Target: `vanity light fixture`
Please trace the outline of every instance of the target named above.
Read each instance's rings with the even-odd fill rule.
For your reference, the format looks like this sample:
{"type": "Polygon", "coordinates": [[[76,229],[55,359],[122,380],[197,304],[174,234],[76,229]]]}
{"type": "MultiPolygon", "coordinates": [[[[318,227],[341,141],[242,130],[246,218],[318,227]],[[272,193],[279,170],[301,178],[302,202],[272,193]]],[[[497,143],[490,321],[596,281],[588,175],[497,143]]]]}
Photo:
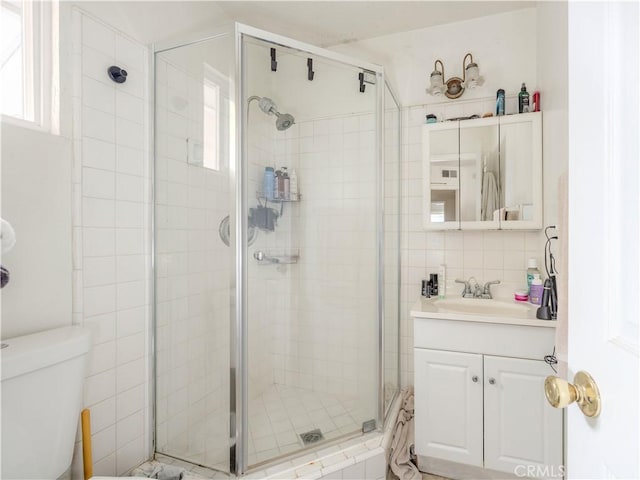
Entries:
{"type": "Polygon", "coordinates": [[[434,62],[434,70],[430,76],[430,87],[426,89],[426,92],[434,96],[439,96],[443,94],[450,99],[455,99],[460,97],[464,92],[466,88],[471,89],[484,84],[484,78],[480,76],[478,66],[473,60],[472,53],[467,53],[463,59],[463,78],[455,77],[451,77],[445,81],[443,62],[439,59],[434,62]],[[440,64],[440,69],[437,68],[440,64]]]}

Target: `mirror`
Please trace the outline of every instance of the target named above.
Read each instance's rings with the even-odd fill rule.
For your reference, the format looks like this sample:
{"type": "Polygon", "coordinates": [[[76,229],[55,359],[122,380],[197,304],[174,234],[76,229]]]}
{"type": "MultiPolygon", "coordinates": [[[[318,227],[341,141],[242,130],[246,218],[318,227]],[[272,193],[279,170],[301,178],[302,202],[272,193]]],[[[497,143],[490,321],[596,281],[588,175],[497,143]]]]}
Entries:
{"type": "Polygon", "coordinates": [[[462,121],[460,125],[460,160],[461,222],[490,222],[483,228],[499,228],[498,211],[500,207],[498,178],[500,178],[499,126],[491,117],[490,119],[471,123],[462,121]]]}
{"type": "Polygon", "coordinates": [[[541,114],[537,112],[516,115],[428,124],[423,127],[423,184],[424,188],[423,217],[425,228],[434,230],[461,229],[542,229],[542,163],[541,114]]]}
{"type": "Polygon", "coordinates": [[[539,123],[534,121],[536,117],[526,116],[529,118],[506,118],[500,122],[500,183],[503,187],[502,192],[500,217],[502,228],[518,228],[518,225],[531,225],[542,224],[542,210],[541,141],[535,141],[541,130],[539,123]]]}
{"type": "Polygon", "coordinates": [[[459,157],[458,152],[459,134],[456,121],[445,125],[449,128],[441,129],[435,129],[429,134],[428,153],[430,160],[426,165],[425,178],[430,178],[424,189],[428,193],[426,201],[429,207],[429,219],[431,223],[439,224],[444,228],[458,228],[459,224],[459,157]],[[450,128],[451,124],[456,128],[450,128]]]}

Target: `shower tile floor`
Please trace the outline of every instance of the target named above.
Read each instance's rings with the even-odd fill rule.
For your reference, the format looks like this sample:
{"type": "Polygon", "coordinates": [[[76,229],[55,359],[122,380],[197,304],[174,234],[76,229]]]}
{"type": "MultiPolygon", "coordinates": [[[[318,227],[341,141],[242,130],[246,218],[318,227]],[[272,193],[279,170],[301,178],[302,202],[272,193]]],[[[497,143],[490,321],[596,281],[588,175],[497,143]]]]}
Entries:
{"type": "Polygon", "coordinates": [[[329,394],[320,393],[300,388],[281,385],[272,385],[265,392],[249,401],[249,450],[249,464],[253,465],[305,448],[300,435],[319,428],[326,441],[361,430],[363,418],[357,407],[357,400],[346,401],[329,394]]]}

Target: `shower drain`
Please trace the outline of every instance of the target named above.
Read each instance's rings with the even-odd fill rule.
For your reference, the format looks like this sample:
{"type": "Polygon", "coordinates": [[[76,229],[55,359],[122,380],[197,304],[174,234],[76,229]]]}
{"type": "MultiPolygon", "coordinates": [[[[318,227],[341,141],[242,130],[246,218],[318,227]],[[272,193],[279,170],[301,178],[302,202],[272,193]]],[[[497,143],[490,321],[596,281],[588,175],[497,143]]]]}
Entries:
{"type": "Polygon", "coordinates": [[[315,429],[310,431],[302,433],[299,435],[302,440],[304,446],[311,444],[324,440],[324,437],[320,429],[315,429]]]}

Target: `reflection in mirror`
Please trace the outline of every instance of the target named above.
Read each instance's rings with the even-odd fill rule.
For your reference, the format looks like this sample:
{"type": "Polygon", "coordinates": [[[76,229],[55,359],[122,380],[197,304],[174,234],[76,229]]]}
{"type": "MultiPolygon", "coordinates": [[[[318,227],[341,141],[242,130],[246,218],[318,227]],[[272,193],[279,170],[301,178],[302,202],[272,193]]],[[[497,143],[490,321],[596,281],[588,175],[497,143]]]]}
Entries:
{"type": "Polygon", "coordinates": [[[526,221],[534,220],[534,185],[532,181],[534,165],[532,160],[533,144],[533,132],[530,123],[526,122],[519,123],[501,124],[500,129],[500,161],[501,183],[503,188],[501,220],[526,221]]]}
{"type": "Polygon", "coordinates": [[[429,145],[430,173],[430,217],[432,223],[458,222],[459,186],[459,167],[458,144],[459,138],[457,126],[458,122],[455,122],[451,129],[430,131],[429,145]]]}
{"type": "Polygon", "coordinates": [[[491,125],[475,126],[465,126],[465,122],[461,122],[460,127],[460,217],[462,222],[475,221],[496,221],[500,205],[499,199],[500,185],[497,181],[500,177],[500,166],[498,144],[498,127],[493,121],[491,125]]]}

